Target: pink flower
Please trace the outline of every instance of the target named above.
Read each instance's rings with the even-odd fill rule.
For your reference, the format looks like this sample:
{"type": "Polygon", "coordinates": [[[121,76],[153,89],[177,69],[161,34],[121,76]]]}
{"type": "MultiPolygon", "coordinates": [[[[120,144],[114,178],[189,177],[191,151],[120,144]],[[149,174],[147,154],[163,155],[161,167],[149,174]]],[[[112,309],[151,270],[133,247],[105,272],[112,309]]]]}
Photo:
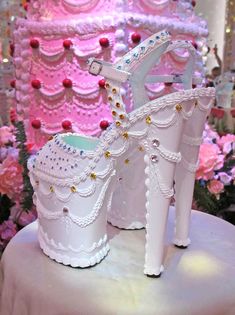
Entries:
{"type": "Polygon", "coordinates": [[[15,140],[15,138],[12,132],[12,128],[11,128],[7,126],[4,126],[0,128],[0,146],[3,146],[11,142],[14,142],[15,140]]]}
{"type": "Polygon", "coordinates": [[[6,220],[8,221],[4,221],[0,226],[0,238],[4,241],[8,241],[15,235],[17,231],[17,227],[16,224],[14,224],[12,220],[6,220]]]}
{"type": "Polygon", "coordinates": [[[217,142],[220,147],[222,150],[224,154],[229,154],[233,147],[233,145],[235,142],[235,135],[231,134],[227,134],[227,135],[221,137],[217,142]]]}
{"type": "Polygon", "coordinates": [[[36,210],[31,210],[33,211],[28,211],[30,212],[23,211],[18,220],[19,225],[24,226],[29,225],[27,224],[31,223],[36,220],[37,216],[36,210]]]}
{"type": "Polygon", "coordinates": [[[0,166],[0,192],[1,194],[5,194],[11,199],[15,198],[19,198],[22,192],[23,187],[23,183],[22,172],[23,171],[22,167],[18,162],[17,158],[13,156],[9,155],[3,162],[0,166]]]}
{"type": "Polygon", "coordinates": [[[232,179],[232,177],[228,175],[228,174],[224,172],[219,172],[217,178],[225,185],[231,184],[230,183],[232,179]]]}
{"type": "Polygon", "coordinates": [[[220,194],[223,190],[224,188],[224,184],[218,180],[214,179],[210,181],[207,187],[211,194],[215,194],[216,195],[220,194]]]}
{"type": "Polygon", "coordinates": [[[214,170],[218,170],[223,167],[224,160],[224,156],[220,154],[220,152],[219,148],[216,144],[210,143],[204,143],[200,146],[199,157],[199,166],[196,173],[196,179],[201,179],[208,180],[213,178],[214,174],[214,170]]]}
{"type": "Polygon", "coordinates": [[[212,142],[215,138],[217,142],[220,138],[217,132],[212,129],[211,126],[209,126],[206,122],[205,127],[203,134],[203,142],[206,143],[212,143],[212,142]]]}
{"type": "Polygon", "coordinates": [[[234,166],[231,170],[231,175],[234,180],[235,178],[235,168],[234,166]]]}

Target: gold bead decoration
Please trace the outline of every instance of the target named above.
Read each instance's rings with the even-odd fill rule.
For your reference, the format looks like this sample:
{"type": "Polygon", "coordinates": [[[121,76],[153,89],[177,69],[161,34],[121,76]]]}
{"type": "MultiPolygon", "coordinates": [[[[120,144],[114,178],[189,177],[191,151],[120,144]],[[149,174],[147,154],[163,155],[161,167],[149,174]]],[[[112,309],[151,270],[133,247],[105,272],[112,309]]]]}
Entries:
{"type": "Polygon", "coordinates": [[[106,83],[105,85],[105,89],[106,87],[107,89],[110,87],[109,83],[106,83]]]}
{"type": "Polygon", "coordinates": [[[112,115],[115,116],[116,116],[117,112],[116,114],[116,111],[112,111],[112,115]]]}
{"type": "Polygon", "coordinates": [[[129,136],[127,132],[124,132],[123,135],[124,138],[127,139],[128,139],[129,136]]]}
{"type": "Polygon", "coordinates": [[[143,152],[144,150],[145,149],[141,146],[139,146],[138,149],[140,152],[143,152]]]}
{"type": "Polygon", "coordinates": [[[91,172],[90,177],[92,180],[96,180],[97,176],[95,173],[92,173],[91,172]]]}
{"type": "Polygon", "coordinates": [[[105,157],[108,158],[110,158],[111,154],[109,151],[106,151],[105,153],[105,157]]]}
{"type": "Polygon", "coordinates": [[[118,108],[122,107],[121,106],[121,105],[118,101],[116,104],[117,109],[118,108]]]}
{"type": "Polygon", "coordinates": [[[53,186],[49,186],[51,187],[49,188],[51,193],[55,192],[54,191],[54,190],[53,186]]]}
{"type": "Polygon", "coordinates": [[[120,127],[121,126],[121,122],[117,121],[116,124],[117,127],[120,127]]]}
{"type": "Polygon", "coordinates": [[[78,190],[76,188],[73,184],[73,186],[71,186],[71,192],[74,193],[78,190]]]}
{"type": "Polygon", "coordinates": [[[130,160],[129,159],[125,159],[124,163],[127,164],[129,164],[130,160]]]}
{"type": "Polygon", "coordinates": [[[50,137],[49,135],[48,141],[54,140],[52,139],[55,138],[51,135],[50,137]]]}
{"type": "Polygon", "coordinates": [[[113,94],[116,94],[117,92],[116,88],[113,88],[112,91],[113,94]]]}
{"type": "Polygon", "coordinates": [[[109,96],[108,99],[110,101],[112,101],[113,100],[111,96],[109,96]]]}
{"type": "Polygon", "coordinates": [[[180,112],[182,109],[182,105],[181,104],[177,104],[175,107],[175,109],[178,111],[176,112],[180,112]]]}
{"type": "Polygon", "coordinates": [[[151,117],[149,116],[146,117],[146,122],[147,124],[151,124],[151,117]]]}
{"type": "Polygon", "coordinates": [[[122,121],[123,120],[125,119],[125,115],[121,114],[120,113],[119,117],[122,121]]]}

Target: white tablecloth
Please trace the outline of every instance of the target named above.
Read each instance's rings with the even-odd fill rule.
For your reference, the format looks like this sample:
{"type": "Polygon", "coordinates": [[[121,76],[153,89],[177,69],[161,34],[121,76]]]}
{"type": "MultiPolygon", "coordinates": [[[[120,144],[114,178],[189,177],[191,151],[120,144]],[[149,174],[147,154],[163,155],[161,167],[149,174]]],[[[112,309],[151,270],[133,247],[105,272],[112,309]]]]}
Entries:
{"type": "Polygon", "coordinates": [[[235,227],[226,222],[212,216],[193,211],[192,218],[191,235],[192,245],[185,250],[175,248],[169,241],[172,237],[173,229],[173,209],[171,209],[164,261],[165,271],[159,279],[146,278],[143,274],[145,231],[125,231],[109,226],[109,231],[111,250],[108,256],[97,266],[86,269],[71,268],[59,264],[46,257],[40,250],[36,237],[37,226],[36,222],[26,227],[15,236],[8,246],[3,255],[1,264],[3,279],[1,290],[1,315],[163,315],[235,315],[235,227]]]}

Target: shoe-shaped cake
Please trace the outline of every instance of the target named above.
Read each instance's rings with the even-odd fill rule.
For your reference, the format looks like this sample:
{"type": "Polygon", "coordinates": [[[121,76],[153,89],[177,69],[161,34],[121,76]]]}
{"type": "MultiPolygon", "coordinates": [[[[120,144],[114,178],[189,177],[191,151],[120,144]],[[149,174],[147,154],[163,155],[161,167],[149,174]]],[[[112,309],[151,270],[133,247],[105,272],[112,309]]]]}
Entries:
{"type": "MultiPolygon", "coordinates": [[[[121,180],[119,176],[121,164],[129,165],[128,155],[133,157],[140,155],[145,162],[140,180],[146,184],[146,249],[144,273],[150,276],[159,276],[163,269],[162,263],[163,257],[164,237],[170,200],[174,193],[173,184],[176,166],[181,160],[182,156],[180,149],[185,154],[187,147],[198,143],[191,131],[190,126],[198,123],[192,122],[187,130],[187,123],[195,110],[207,112],[214,94],[214,88],[201,88],[191,89],[195,50],[190,44],[183,41],[171,42],[169,33],[164,31],[150,37],[132,50],[119,61],[113,65],[94,59],[90,60],[90,73],[94,75],[103,75],[106,79],[106,88],[114,119],[112,126],[98,139],[69,133],[57,135],[45,145],[29,163],[31,181],[35,190],[34,199],[37,208],[39,220],[39,242],[42,249],[48,256],[63,264],[82,267],[90,266],[102,261],[109,249],[106,229],[107,221],[107,215],[112,204],[112,196],[116,185],[121,180]],[[159,61],[162,54],[176,48],[187,48],[191,54],[182,79],[188,89],[159,98],[155,100],[149,101],[144,87],[145,78],[153,66],[159,61]],[[138,104],[137,109],[130,113],[126,113],[120,90],[123,83],[129,80],[132,88],[134,100],[138,104]],[[188,133],[183,137],[186,128],[188,133]]],[[[188,222],[188,216],[186,212],[187,219],[180,218],[176,235],[177,245],[188,239],[187,228],[180,226],[188,222]]],[[[192,154],[192,161],[183,160],[188,169],[193,170],[195,155],[192,154]]],[[[179,189],[178,194],[185,196],[185,192],[179,189]]],[[[131,169],[133,178],[135,169],[131,169]]],[[[162,76],[158,79],[164,80],[162,76]]],[[[143,201],[145,196],[141,195],[143,201]]],[[[192,193],[188,198],[192,198],[192,193]]]]}

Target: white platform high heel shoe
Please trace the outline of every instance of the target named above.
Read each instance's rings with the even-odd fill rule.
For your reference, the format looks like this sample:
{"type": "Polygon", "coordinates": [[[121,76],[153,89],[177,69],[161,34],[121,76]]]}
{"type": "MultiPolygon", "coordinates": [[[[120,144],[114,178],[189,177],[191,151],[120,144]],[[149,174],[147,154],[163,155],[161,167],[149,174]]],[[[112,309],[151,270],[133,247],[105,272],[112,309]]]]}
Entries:
{"type": "MultiPolygon", "coordinates": [[[[203,88],[178,92],[154,100],[127,114],[120,93],[121,84],[132,77],[137,80],[135,86],[143,96],[142,101],[147,98],[143,85],[144,78],[159,58],[160,55],[170,49],[181,47],[188,47],[193,57],[194,50],[191,45],[185,42],[169,43],[170,36],[166,31],[152,36],[131,51],[120,61],[114,65],[95,60],[91,60],[90,69],[91,74],[99,74],[106,77],[106,86],[109,101],[113,110],[114,124],[103,135],[99,140],[93,138],[71,134],[58,135],[44,146],[35,159],[29,163],[31,180],[35,190],[35,202],[39,216],[39,238],[40,246],[47,255],[56,261],[74,266],[86,267],[98,263],[107,253],[109,249],[106,231],[107,212],[111,206],[112,196],[117,180],[118,166],[123,162],[127,162],[128,154],[135,152],[141,155],[145,161],[147,209],[145,274],[153,276],[159,276],[163,269],[162,265],[165,229],[170,198],[173,194],[173,182],[176,164],[181,161],[180,146],[186,122],[194,112],[196,100],[199,104],[209,103],[214,94],[214,89],[207,89],[203,88]]],[[[192,56],[186,69],[186,73],[192,74],[193,60],[192,56]]],[[[187,75],[191,87],[191,76],[187,75]]],[[[185,235],[178,237],[184,239],[185,235]]]]}

